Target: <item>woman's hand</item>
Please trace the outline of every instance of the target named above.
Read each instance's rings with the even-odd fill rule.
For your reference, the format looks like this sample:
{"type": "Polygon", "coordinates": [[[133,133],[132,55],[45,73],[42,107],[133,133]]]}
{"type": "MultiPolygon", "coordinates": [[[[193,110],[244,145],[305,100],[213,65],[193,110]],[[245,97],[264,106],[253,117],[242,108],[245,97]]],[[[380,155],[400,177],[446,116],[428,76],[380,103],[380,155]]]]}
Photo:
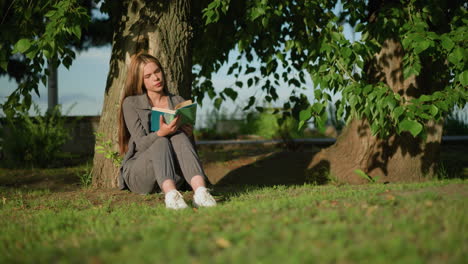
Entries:
{"type": "Polygon", "coordinates": [[[180,127],[180,130],[184,132],[189,138],[193,136],[193,126],[189,124],[185,124],[180,127]]]}
{"type": "Polygon", "coordinates": [[[160,119],[159,126],[159,130],[156,132],[158,136],[165,136],[170,135],[174,133],[178,130],[180,121],[180,117],[178,116],[175,118],[168,124],[165,123],[164,120],[163,116],[161,114],[160,119]]]}

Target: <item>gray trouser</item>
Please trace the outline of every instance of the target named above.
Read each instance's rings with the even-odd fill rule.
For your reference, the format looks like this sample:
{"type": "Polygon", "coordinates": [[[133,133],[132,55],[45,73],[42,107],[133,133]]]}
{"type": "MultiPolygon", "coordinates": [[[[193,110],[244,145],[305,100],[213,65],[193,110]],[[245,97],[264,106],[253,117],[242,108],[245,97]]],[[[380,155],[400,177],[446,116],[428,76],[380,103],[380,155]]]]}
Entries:
{"type": "Polygon", "coordinates": [[[127,181],[127,185],[132,192],[143,194],[147,194],[161,190],[162,184],[165,180],[172,179],[178,187],[182,184],[184,179],[178,175],[177,170],[179,168],[186,181],[190,183],[193,176],[198,175],[205,177],[200,161],[194,147],[187,136],[183,132],[179,132],[169,137],[161,137],[155,140],[151,146],[141,153],[137,153],[136,159],[129,160],[128,166],[129,174],[127,181]]]}

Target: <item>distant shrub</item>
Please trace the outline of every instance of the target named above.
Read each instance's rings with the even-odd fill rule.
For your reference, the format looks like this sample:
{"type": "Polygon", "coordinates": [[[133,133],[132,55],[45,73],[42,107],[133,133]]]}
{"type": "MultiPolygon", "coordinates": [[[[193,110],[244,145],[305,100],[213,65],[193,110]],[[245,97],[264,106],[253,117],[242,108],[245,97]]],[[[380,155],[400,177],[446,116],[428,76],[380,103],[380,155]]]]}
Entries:
{"type": "Polygon", "coordinates": [[[228,114],[225,109],[221,108],[220,110],[214,109],[210,113],[204,121],[204,127],[195,129],[194,132],[196,139],[214,140],[229,139],[236,138],[238,134],[238,131],[226,131],[226,129],[220,129],[219,124],[226,121],[235,120],[235,113],[228,114]]]}
{"type": "Polygon", "coordinates": [[[300,138],[304,136],[304,129],[298,130],[298,121],[290,116],[284,116],[279,113],[275,113],[271,110],[267,110],[261,113],[252,113],[248,114],[244,122],[240,131],[244,134],[250,134],[257,135],[263,138],[268,139],[281,139],[284,141],[289,141],[295,138],[300,138]]]}
{"type": "Polygon", "coordinates": [[[444,134],[447,135],[468,135],[468,112],[466,111],[457,111],[457,109],[450,114],[449,114],[445,120],[444,130],[444,134]]]}
{"type": "Polygon", "coordinates": [[[3,124],[2,135],[2,149],[4,156],[4,160],[7,166],[22,167],[36,166],[39,167],[51,167],[52,163],[61,155],[61,148],[70,137],[69,130],[65,126],[65,116],[62,115],[60,105],[42,115],[37,104],[33,104],[33,108],[36,116],[30,116],[27,110],[20,111],[12,118],[5,118],[3,124]]]}

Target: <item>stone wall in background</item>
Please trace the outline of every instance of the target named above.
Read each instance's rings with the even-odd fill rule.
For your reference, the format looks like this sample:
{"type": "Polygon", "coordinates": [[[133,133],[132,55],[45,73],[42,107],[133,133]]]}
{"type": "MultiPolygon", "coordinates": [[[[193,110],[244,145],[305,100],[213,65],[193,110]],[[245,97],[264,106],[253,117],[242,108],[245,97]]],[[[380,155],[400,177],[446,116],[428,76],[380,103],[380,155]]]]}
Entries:
{"type": "Polygon", "coordinates": [[[92,155],[94,152],[95,142],[96,138],[94,133],[97,131],[99,124],[100,116],[83,116],[79,117],[67,117],[67,126],[71,129],[70,134],[71,138],[63,147],[63,151],[75,154],[86,155],[92,155]]]}

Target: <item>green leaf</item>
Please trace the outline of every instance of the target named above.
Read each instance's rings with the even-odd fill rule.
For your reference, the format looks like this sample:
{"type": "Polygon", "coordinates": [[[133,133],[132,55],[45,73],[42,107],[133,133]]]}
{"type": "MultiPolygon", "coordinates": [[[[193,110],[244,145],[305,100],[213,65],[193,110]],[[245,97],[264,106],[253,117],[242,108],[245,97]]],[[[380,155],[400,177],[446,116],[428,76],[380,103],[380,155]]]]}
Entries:
{"type": "Polygon", "coordinates": [[[395,108],[396,104],[396,103],[393,97],[391,96],[387,96],[384,101],[385,101],[385,102],[390,110],[393,110],[395,108]]]}
{"type": "Polygon", "coordinates": [[[250,73],[255,72],[255,68],[253,67],[251,67],[247,66],[245,73],[245,74],[249,74],[250,73]]]}
{"type": "Polygon", "coordinates": [[[244,39],[240,39],[238,42],[238,48],[239,52],[242,52],[248,45],[248,41],[244,39]]]}
{"type": "Polygon", "coordinates": [[[451,62],[456,65],[463,59],[463,48],[459,47],[458,47],[449,54],[448,59],[451,62]]]}
{"type": "Polygon", "coordinates": [[[248,87],[251,87],[253,83],[253,79],[251,78],[249,78],[247,82],[248,87]]]}
{"type": "Polygon", "coordinates": [[[400,131],[408,131],[415,137],[422,131],[423,127],[420,123],[414,120],[406,119],[399,124],[399,127],[400,131]]]}
{"type": "Polygon", "coordinates": [[[263,17],[262,20],[262,24],[264,28],[267,28],[268,26],[268,21],[269,23],[268,17],[263,17]]]}
{"type": "Polygon", "coordinates": [[[339,41],[341,36],[341,34],[337,32],[331,32],[332,39],[336,41],[339,41]]]}
{"type": "Polygon", "coordinates": [[[251,10],[250,20],[253,21],[259,17],[265,14],[265,9],[260,7],[256,7],[252,9],[251,10]]]}
{"type": "Polygon", "coordinates": [[[419,97],[419,101],[421,102],[425,102],[430,101],[432,100],[431,96],[425,95],[423,95],[419,97]]]}
{"type": "Polygon", "coordinates": [[[276,54],[276,56],[280,61],[284,61],[284,54],[282,52],[278,51],[276,54]]]}
{"type": "Polygon", "coordinates": [[[79,39],[81,38],[81,29],[79,25],[75,25],[72,29],[73,34],[79,39]]]}
{"type": "Polygon", "coordinates": [[[252,95],[249,99],[248,105],[242,109],[244,110],[244,111],[249,109],[255,102],[256,98],[253,96],[252,95]]]}
{"type": "Polygon", "coordinates": [[[214,107],[218,110],[219,110],[221,105],[223,101],[224,100],[220,97],[219,97],[215,99],[214,103],[214,107]]]}
{"type": "Polygon", "coordinates": [[[57,10],[51,10],[49,11],[43,16],[48,17],[49,17],[49,18],[55,15],[56,11],[57,10]]]}
{"type": "Polygon", "coordinates": [[[305,125],[305,121],[301,121],[303,120],[299,121],[298,127],[298,131],[300,131],[303,126],[305,125]]]}
{"type": "Polygon", "coordinates": [[[365,95],[370,93],[373,89],[373,86],[371,85],[366,85],[363,90],[363,94],[365,95]]]}
{"type": "Polygon", "coordinates": [[[233,64],[229,69],[227,73],[227,75],[233,74],[232,73],[233,71],[238,68],[239,65],[237,61],[236,63],[233,64]]]}
{"type": "Polygon", "coordinates": [[[442,47],[448,51],[451,51],[454,46],[454,42],[448,37],[445,35],[444,34],[441,38],[442,42],[441,40],[442,47]]]}
{"type": "Polygon", "coordinates": [[[365,29],[365,25],[361,23],[357,24],[355,28],[355,32],[361,32],[365,29]]]}
{"type": "Polygon", "coordinates": [[[428,48],[432,43],[433,42],[429,40],[425,40],[423,41],[418,41],[414,46],[414,51],[417,55],[418,54],[422,52],[428,48]]]}
{"type": "Polygon", "coordinates": [[[320,114],[324,108],[324,105],[320,103],[314,103],[312,107],[312,108],[316,114],[320,114]]]}
{"type": "Polygon", "coordinates": [[[320,100],[322,97],[322,90],[318,89],[315,89],[314,91],[314,95],[316,100],[320,100]]]}
{"type": "Polygon", "coordinates": [[[19,40],[18,41],[14,46],[14,48],[12,52],[13,53],[18,53],[16,52],[23,53],[28,50],[31,46],[32,44],[29,39],[24,38],[19,40]]]}
{"type": "Polygon", "coordinates": [[[403,71],[403,75],[404,79],[407,79],[413,75],[417,75],[418,73],[414,67],[410,65],[410,66],[405,67],[403,71]]]}
{"type": "Polygon", "coordinates": [[[300,121],[304,121],[304,122],[309,120],[312,116],[311,108],[306,108],[308,109],[302,110],[300,111],[299,115],[299,119],[300,121]]]}
{"type": "Polygon", "coordinates": [[[467,70],[463,72],[459,75],[459,77],[460,81],[463,86],[467,86],[468,84],[468,70],[467,70]]]}
{"type": "Polygon", "coordinates": [[[286,43],[285,50],[286,52],[290,50],[294,45],[294,41],[290,40],[287,40],[286,43]]]}
{"type": "Polygon", "coordinates": [[[428,120],[432,119],[432,116],[429,115],[425,113],[422,113],[418,116],[424,119],[428,120]]]}
{"type": "Polygon", "coordinates": [[[374,121],[371,125],[371,132],[373,136],[374,134],[374,137],[377,133],[380,127],[379,123],[376,121],[374,121]]]}
{"type": "Polygon", "coordinates": [[[234,99],[235,101],[238,95],[238,93],[231,88],[225,88],[223,92],[234,101],[234,99]]]}
{"type": "Polygon", "coordinates": [[[44,56],[48,59],[49,59],[53,56],[52,55],[48,49],[44,49],[43,52],[44,56]]]}
{"type": "Polygon", "coordinates": [[[67,56],[62,60],[63,65],[68,69],[69,69],[70,65],[71,67],[72,61],[71,57],[67,56]]]}
{"type": "Polygon", "coordinates": [[[8,60],[4,59],[6,60],[0,60],[0,67],[5,71],[7,71],[8,64],[8,60]]]}
{"type": "Polygon", "coordinates": [[[432,117],[435,117],[439,111],[437,107],[434,105],[430,105],[430,107],[429,111],[432,117]]]}
{"type": "Polygon", "coordinates": [[[48,85],[47,84],[47,76],[45,75],[44,74],[41,78],[41,80],[44,86],[48,85]]]}

